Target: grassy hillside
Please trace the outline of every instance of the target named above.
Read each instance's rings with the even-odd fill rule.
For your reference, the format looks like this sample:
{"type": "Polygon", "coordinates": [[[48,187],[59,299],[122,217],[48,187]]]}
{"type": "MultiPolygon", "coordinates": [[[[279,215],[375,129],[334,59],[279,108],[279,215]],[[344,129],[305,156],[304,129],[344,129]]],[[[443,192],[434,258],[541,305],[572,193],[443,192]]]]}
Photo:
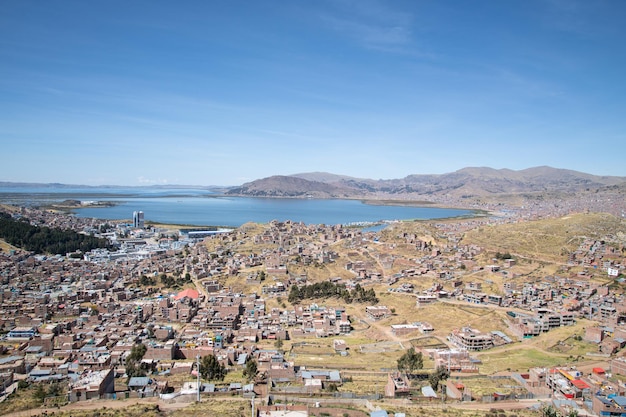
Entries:
{"type": "Polygon", "coordinates": [[[626,221],[608,214],[597,213],[575,214],[555,219],[549,219],[513,224],[486,226],[467,232],[462,240],[462,244],[476,244],[491,252],[508,252],[515,255],[540,261],[562,263],[567,260],[567,254],[577,249],[580,244],[586,239],[602,239],[619,244],[626,244],[626,221]]]}

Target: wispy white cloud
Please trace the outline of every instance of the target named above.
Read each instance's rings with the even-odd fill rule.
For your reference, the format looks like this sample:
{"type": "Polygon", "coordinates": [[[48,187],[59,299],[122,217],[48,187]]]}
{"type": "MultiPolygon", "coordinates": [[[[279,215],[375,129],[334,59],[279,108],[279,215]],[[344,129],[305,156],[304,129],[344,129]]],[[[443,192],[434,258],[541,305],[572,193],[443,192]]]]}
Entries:
{"type": "Polygon", "coordinates": [[[396,11],[386,4],[373,0],[354,1],[348,0],[336,0],[331,3],[333,7],[333,11],[320,16],[322,20],[329,28],[350,38],[369,48],[382,49],[407,45],[412,41],[411,22],[413,17],[408,13],[396,11]]]}
{"type": "Polygon", "coordinates": [[[346,18],[342,18],[327,16],[325,19],[334,30],[346,34],[351,37],[362,42],[368,46],[394,45],[405,44],[410,40],[410,32],[409,28],[401,26],[393,26],[353,20],[346,18]]]}
{"type": "Polygon", "coordinates": [[[501,67],[493,67],[488,68],[495,77],[511,87],[527,96],[549,98],[553,98],[562,96],[566,93],[561,87],[544,79],[534,78],[524,74],[511,68],[501,67]]]}
{"type": "Polygon", "coordinates": [[[584,38],[591,38],[601,36],[608,36],[617,34],[623,26],[623,15],[617,8],[623,9],[623,2],[608,2],[576,0],[544,0],[545,7],[543,9],[540,18],[546,26],[560,31],[580,36],[584,38]]]}
{"type": "Polygon", "coordinates": [[[165,185],[173,183],[167,179],[153,179],[147,178],[143,176],[139,176],[137,179],[137,182],[144,185],[165,185]]]}

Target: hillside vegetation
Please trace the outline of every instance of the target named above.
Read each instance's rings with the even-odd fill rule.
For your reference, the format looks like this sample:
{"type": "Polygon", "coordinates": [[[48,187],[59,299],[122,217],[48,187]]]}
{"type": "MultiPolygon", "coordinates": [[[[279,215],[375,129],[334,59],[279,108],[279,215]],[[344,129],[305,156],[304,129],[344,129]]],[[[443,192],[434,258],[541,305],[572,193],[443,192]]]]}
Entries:
{"type": "Polygon", "coordinates": [[[567,260],[567,254],[576,250],[585,239],[612,239],[607,243],[613,243],[618,246],[626,244],[626,221],[608,214],[596,213],[588,214],[575,214],[555,219],[548,219],[512,224],[485,226],[467,232],[462,239],[463,244],[472,244],[480,246],[490,252],[507,252],[517,256],[550,262],[562,263],[567,260]]]}
{"type": "Polygon", "coordinates": [[[8,244],[33,252],[43,254],[47,253],[58,254],[65,254],[79,250],[86,252],[96,248],[112,248],[107,239],[81,234],[71,230],[65,230],[54,228],[34,226],[26,222],[13,219],[9,214],[0,212],[0,238],[4,239],[8,244]]]}

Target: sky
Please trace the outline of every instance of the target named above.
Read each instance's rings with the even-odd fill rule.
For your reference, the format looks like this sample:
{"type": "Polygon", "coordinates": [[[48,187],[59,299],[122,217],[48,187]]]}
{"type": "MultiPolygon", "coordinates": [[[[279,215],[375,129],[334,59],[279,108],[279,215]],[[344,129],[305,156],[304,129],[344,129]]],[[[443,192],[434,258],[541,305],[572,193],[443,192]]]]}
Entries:
{"type": "Polygon", "coordinates": [[[446,0],[184,1],[138,0],[75,1],[5,0],[0,5],[0,181],[109,185],[183,184],[188,185],[238,185],[263,177],[319,171],[370,179],[402,178],[412,174],[443,174],[467,167],[522,169],[545,165],[601,175],[626,175],[626,1],[591,0],[456,1],[446,0]]]}

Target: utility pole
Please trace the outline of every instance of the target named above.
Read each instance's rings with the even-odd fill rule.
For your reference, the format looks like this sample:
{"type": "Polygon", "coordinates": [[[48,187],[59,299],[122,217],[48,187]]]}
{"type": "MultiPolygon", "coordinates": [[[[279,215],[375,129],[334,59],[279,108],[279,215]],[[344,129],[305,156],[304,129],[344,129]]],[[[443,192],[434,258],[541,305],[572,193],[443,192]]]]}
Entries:
{"type": "Polygon", "coordinates": [[[200,400],[200,359],[199,361],[200,355],[196,355],[197,365],[197,401],[199,404],[200,400]]]}
{"type": "Polygon", "coordinates": [[[440,382],[441,386],[441,396],[442,400],[441,404],[442,410],[444,407],[445,390],[445,389],[444,385],[440,382]]]}

